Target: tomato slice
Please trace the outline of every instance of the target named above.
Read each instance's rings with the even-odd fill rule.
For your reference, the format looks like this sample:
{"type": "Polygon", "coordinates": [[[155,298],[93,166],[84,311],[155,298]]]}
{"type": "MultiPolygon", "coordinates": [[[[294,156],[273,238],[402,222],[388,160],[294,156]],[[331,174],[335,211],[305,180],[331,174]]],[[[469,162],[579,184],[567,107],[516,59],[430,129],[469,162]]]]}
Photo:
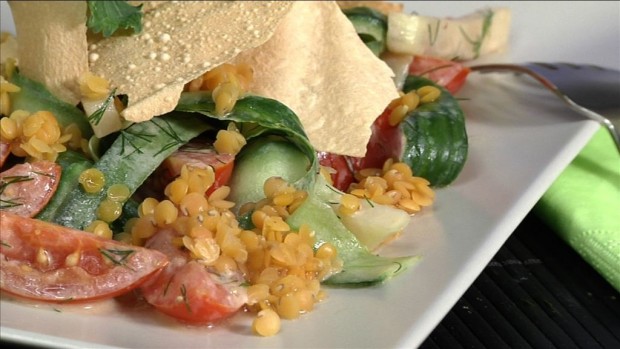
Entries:
{"type": "Polygon", "coordinates": [[[168,262],[167,257],[160,252],[101,238],[89,233],[30,218],[19,216],[9,212],[0,212],[0,288],[7,292],[21,297],[43,301],[61,302],[66,301],[82,301],[108,298],[120,295],[137,287],[164,267],[168,262]]]}
{"type": "Polygon", "coordinates": [[[348,157],[349,164],[353,171],[358,171],[365,168],[382,168],[385,161],[390,158],[399,159],[401,154],[404,143],[402,132],[398,126],[391,126],[388,119],[393,109],[387,108],[375,121],[371,127],[372,133],[368,143],[366,153],[364,158],[348,157]]]}
{"type": "Polygon", "coordinates": [[[441,86],[445,87],[450,93],[454,94],[460,90],[471,70],[467,67],[458,62],[448,60],[434,57],[415,55],[409,67],[409,74],[421,76],[427,78],[441,86]]]}
{"type": "Polygon", "coordinates": [[[166,185],[180,175],[183,165],[186,165],[199,168],[206,168],[210,166],[214,169],[215,177],[214,184],[207,190],[206,194],[209,195],[218,188],[228,184],[234,168],[234,155],[228,154],[218,154],[210,143],[194,141],[183,146],[168,157],[162,163],[150,178],[143,189],[148,190],[147,196],[157,197],[162,194],[166,185]]]}
{"type": "Polygon", "coordinates": [[[174,230],[165,229],[157,232],[152,238],[147,241],[146,247],[161,251],[169,257],[170,263],[156,278],[144,284],[141,288],[142,293],[147,302],[161,312],[184,322],[196,324],[212,323],[227,317],[235,313],[247,302],[247,296],[245,290],[241,285],[244,281],[243,276],[239,274],[231,275],[224,279],[209,271],[207,267],[194,260],[190,260],[188,252],[174,246],[172,240],[178,236],[174,230]]]}
{"type": "Polygon", "coordinates": [[[47,204],[56,191],[59,184],[61,173],[61,168],[58,164],[48,161],[37,161],[30,163],[25,163],[16,165],[0,174],[0,209],[11,212],[24,217],[33,217],[41,211],[47,204]]]}
{"type": "Polygon", "coordinates": [[[6,160],[10,154],[11,152],[11,143],[5,142],[4,142],[0,140],[0,169],[3,166],[6,160]]]}
{"type": "Polygon", "coordinates": [[[321,165],[332,169],[331,177],[334,187],[342,191],[346,191],[351,183],[354,181],[354,176],[353,172],[350,168],[346,156],[325,152],[317,152],[317,156],[321,165]]]}

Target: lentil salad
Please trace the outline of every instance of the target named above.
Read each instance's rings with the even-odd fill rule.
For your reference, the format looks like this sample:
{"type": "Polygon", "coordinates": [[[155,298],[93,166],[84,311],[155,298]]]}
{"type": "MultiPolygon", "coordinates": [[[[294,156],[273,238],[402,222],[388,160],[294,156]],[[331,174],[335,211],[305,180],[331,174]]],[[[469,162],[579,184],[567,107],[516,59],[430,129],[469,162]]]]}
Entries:
{"type": "MultiPolygon", "coordinates": [[[[353,173],[354,183],[349,194],[344,194],[344,184],[334,181],[341,172],[336,164],[343,155],[323,152],[319,160],[294,113],[278,102],[245,93],[243,81],[249,80],[247,65],[222,65],[189,82],[173,114],[125,128],[109,146],[100,138],[98,144],[85,144],[81,139],[35,112],[29,115],[8,113],[2,120],[15,120],[15,129],[20,129],[19,146],[32,143],[41,128],[49,128],[60,134],[48,148],[24,149],[29,159],[68,161],[68,167],[89,163],[100,171],[76,171],[78,182],[88,184],[97,195],[93,196],[83,186],[74,197],[75,190],[58,206],[61,214],[53,214],[51,221],[126,243],[162,252],[170,260],[165,268],[138,290],[158,310],[186,321],[209,322],[231,314],[243,306],[259,312],[254,330],[261,335],[274,334],[275,318],[295,318],[312,309],[325,295],[319,283],[375,283],[403,270],[412,259],[385,260],[368,253],[403,228],[386,229],[377,236],[376,231],[362,232],[369,242],[362,244],[350,235],[352,223],[345,224],[346,218],[357,212],[393,218],[385,221],[409,222],[409,214],[402,215],[403,209],[412,213],[432,203],[431,181],[413,175],[410,166],[390,158],[374,168],[368,165],[369,158],[356,159],[361,170],[353,173]],[[132,204],[127,192],[140,194],[139,187],[156,169],[171,172],[172,179],[156,197],[148,196],[134,207],[136,215],[130,218],[121,217],[132,204]],[[182,147],[199,134],[216,133],[212,148],[201,160],[205,166],[183,160],[179,170],[168,164],[162,169],[159,165],[196,152],[182,147]],[[194,291],[208,289],[225,293],[225,301],[207,306],[208,310],[203,312],[193,305],[194,291]],[[145,166],[144,173],[119,174],[109,168],[125,161],[147,163],[147,159],[155,165],[145,166]],[[66,146],[73,138],[75,153],[85,150],[88,156],[77,161],[63,159],[71,151],[53,152],[55,144],[66,146]],[[205,273],[205,265],[209,267],[208,275],[195,278],[211,283],[206,286],[194,286],[169,275],[205,273]],[[260,198],[253,198],[257,190],[240,190],[233,183],[246,182],[247,173],[257,178],[260,198]],[[257,168],[253,161],[276,170],[279,180],[269,173],[256,176],[257,168]],[[337,219],[328,222],[329,229],[306,225],[309,216],[313,222],[324,221],[326,216],[337,219]],[[275,156],[289,159],[296,164],[278,167],[269,163],[275,156]],[[234,161],[210,162],[215,154],[234,155],[234,161]],[[216,182],[227,183],[225,169],[232,167],[230,186],[213,187],[216,182]],[[116,180],[111,172],[134,179],[134,184],[116,180]],[[358,266],[361,259],[365,268],[371,260],[375,270],[369,273],[358,266]],[[32,124],[42,125],[32,134],[23,127],[32,124]],[[90,211],[81,216],[74,213],[86,206],[90,211]],[[331,165],[322,175],[318,164],[331,165]],[[234,202],[251,204],[234,209],[234,202]],[[114,225],[124,221],[124,228],[115,230],[114,225]],[[206,123],[198,115],[210,118],[212,122],[206,123]],[[192,220],[191,216],[203,214],[201,218],[192,220]],[[210,187],[212,192],[207,197],[203,195],[210,187]],[[255,156],[263,151],[271,156],[255,156]],[[334,229],[343,234],[335,238],[334,229]],[[323,181],[334,184],[328,188],[323,181]],[[242,99],[232,98],[237,93],[242,99]],[[194,319],[194,314],[205,315],[194,319]],[[261,108],[270,112],[261,114],[261,108]],[[226,200],[231,195],[236,200],[226,200]]],[[[449,94],[431,82],[412,78],[409,91],[389,105],[375,125],[377,129],[395,128],[418,103],[432,105],[443,95],[443,105],[456,106],[449,94]],[[425,86],[413,88],[419,82],[425,86]]],[[[80,87],[87,93],[105,92],[98,97],[109,101],[104,110],[122,101],[110,98],[110,87],[96,77],[86,77],[80,87]]],[[[99,248],[101,259],[114,266],[125,263],[124,255],[108,252],[121,250],[99,248]]],[[[22,219],[3,213],[3,223],[22,219]]],[[[16,141],[5,131],[13,126],[3,126],[3,138],[16,141]]],[[[48,257],[37,256],[37,262],[49,265],[48,257]]],[[[16,245],[3,239],[3,250],[16,245]]],[[[12,80],[27,79],[16,71],[12,80]]],[[[75,297],[64,294],[55,300],[75,297]]],[[[12,85],[24,89],[25,84],[17,84],[12,85]]],[[[137,170],[128,165],[128,173],[137,170]]]]}

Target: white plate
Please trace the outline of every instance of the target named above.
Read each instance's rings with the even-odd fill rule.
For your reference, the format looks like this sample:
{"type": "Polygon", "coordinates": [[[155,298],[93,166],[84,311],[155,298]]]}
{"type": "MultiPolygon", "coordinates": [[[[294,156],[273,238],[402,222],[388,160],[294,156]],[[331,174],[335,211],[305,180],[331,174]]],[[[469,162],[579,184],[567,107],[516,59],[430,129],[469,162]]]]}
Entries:
{"type": "MultiPolygon", "coordinates": [[[[466,113],[470,145],[470,154],[463,172],[454,184],[438,191],[435,207],[415,217],[402,238],[381,252],[387,255],[419,254],[424,257],[417,265],[386,284],[362,289],[328,289],[329,298],[314,311],[295,321],[284,321],[281,333],[275,337],[261,338],[252,335],[249,328],[250,319],[242,314],[231,319],[227,324],[209,328],[190,328],[170,321],[147,309],[132,309],[112,300],[99,307],[74,312],[26,305],[4,299],[0,303],[0,340],[51,347],[120,347],[153,348],[157,347],[208,348],[414,348],[422,342],[461,296],[556,177],[599,127],[596,123],[584,120],[561,105],[546,91],[539,88],[528,80],[507,75],[472,75],[466,87],[459,95],[466,113]]],[[[589,62],[618,68],[620,8],[618,3],[566,3],[560,7],[547,3],[539,4],[535,12],[527,2],[506,2],[514,11],[512,59],[518,61],[535,60],[589,62]],[[553,27],[546,31],[548,38],[532,32],[553,9],[558,10],[553,27]],[[599,39],[594,43],[568,40],[565,36],[570,30],[588,32],[587,36],[572,35],[572,40],[599,39]],[[581,29],[574,29],[573,17],[584,21],[584,17],[597,23],[594,27],[581,22],[581,29]],[[544,47],[549,51],[526,52],[525,40],[537,48],[544,47]],[[597,54],[590,57],[579,47],[599,47],[597,54]],[[565,52],[548,52],[556,47],[565,52]]],[[[437,9],[438,4],[420,3],[417,12],[436,15],[460,15],[481,7],[486,2],[457,3],[437,9]]],[[[6,5],[2,2],[2,28],[7,28],[6,5]]]]}

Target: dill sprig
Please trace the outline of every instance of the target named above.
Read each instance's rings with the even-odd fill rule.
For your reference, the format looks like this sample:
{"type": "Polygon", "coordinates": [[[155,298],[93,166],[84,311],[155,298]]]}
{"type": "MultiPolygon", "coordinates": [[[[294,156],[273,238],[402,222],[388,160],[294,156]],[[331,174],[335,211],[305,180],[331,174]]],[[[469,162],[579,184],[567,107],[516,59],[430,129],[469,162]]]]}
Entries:
{"type": "Polygon", "coordinates": [[[29,181],[35,178],[28,176],[21,175],[23,176],[7,176],[0,179],[0,204],[0,209],[4,209],[19,206],[24,204],[18,201],[19,198],[12,198],[8,199],[6,198],[2,198],[1,196],[4,195],[5,190],[9,185],[22,182],[29,181]]]}
{"type": "Polygon", "coordinates": [[[165,144],[155,155],[157,155],[169,149],[185,143],[178,135],[174,130],[167,120],[163,120],[163,126],[153,120],[151,120],[152,123],[161,130],[161,131],[172,139],[169,143],[165,144]]]}
{"type": "Polygon", "coordinates": [[[481,48],[485,38],[486,38],[489,33],[490,28],[492,23],[494,13],[492,10],[488,10],[485,14],[481,31],[480,36],[475,40],[470,38],[462,27],[459,27],[459,29],[466,41],[472,45],[472,49],[475,54],[474,59],[479,57],[481,48]]]}
{"type": "Polygon", "coordinates": [[[429,38],[429,42],[431,46],[434,46],[438,37],[439,32],[440,20],[437,20],[435,28],[433,29],[429,23],[427,26],[427,27],[429,38]]]}
{"type": "Polygon", "coordinates": [[[94,112],[87,118],[90,123],[95,125],[99,124],[105,112],[108,108],[112,102],[116,91],[115,87],[110,93],[106,99],[98,109],[94,112]]]}
{"type": "Polygon", "coordinates": [[[135,252],[134,250],[122,250],[108,249],[104,249],[100,248],[99,250],[101,254],[115,264],[115,265],[126,266],[126,262],[128,258],[131,254],[135,252]]]}
{"type": "Polygon", "coordinates": [[[182,297],[187,310],[191,313],[192,312],[190,307],[188,298],[187,297],[187,290],[185,284],[182,284],[180,289],[181,295],[182,297]]]}
{"type": "Polygon", "coordinates": [[[137,153],[142,154],[143,152],[138,145],[134,142],[134,138],[149,142],[155,137],[155,135],[143,133],[134,132],[131,127],[122,131],[120,135],[121,139],[121,155],[131,156],[132,154],[137,153]],[[126,143],[134,149],[130,154],[125,154],[125,149],[126,143]]]}

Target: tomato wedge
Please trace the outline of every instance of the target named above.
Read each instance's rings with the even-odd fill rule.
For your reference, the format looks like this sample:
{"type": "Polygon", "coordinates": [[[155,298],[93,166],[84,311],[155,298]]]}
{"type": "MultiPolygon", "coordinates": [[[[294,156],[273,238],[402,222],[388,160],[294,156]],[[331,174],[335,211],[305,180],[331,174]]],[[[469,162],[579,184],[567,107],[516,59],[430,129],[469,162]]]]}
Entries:
{"type": "Polygon", "coordinates": [[[167,257],[160,252],[101,238],[89,233],[30,218],[19,216],[9,212],[0,212],[0,288],[7,292],[21,297],[43,301],[61,302],[66,301],[83,301],[115,297],[136,288],[163,268],[168,262],[167,257]]]}
{"type": "Polygon", "coordinates": [[[206,191],[207,196],[223,185],[227,185],[232,175],[234,167],[234,155],[228,154],[218,154],[215,150],[212,145],[202,141],[193,141],[183,146],[165,159],[155,172],[149,178],[147,184],[142,188],[149,191],[146,196],[158,197],[163,192],[166,185],[180,175],[183,165],[186,165],[198,168],[203,168],[212,167],[215,175],[215,180],[212,186],[206,191]]]}
{"type": "Polygon", "coordinates": [[[4,142],[0,140],[0,167],[1,169],[6,160],[9,156],[11,152],[11,144],[12,143],[4,142]]]}
{"type": "Polygon", "coordinates": [[[351,183],[354,181],[354,175],[348,164],[346,156],[325,152],[317,152],[317,157],[321,165],[332,169],[331,177],[334,187],[342,191],[346,191],[351,183]]]}
{"type": "Polygon", "coordinates": [[[24,217],[33,217],[41,211],[47,204],[56,191],[59,184],[61,173],[61,168],[58,164],[48,161],[37,161],[30,163],[25,163],[16,165],[0,174],[0,209],[11,212],[24,217]]]}
{"type": "Polygon", "coordinates": [[[371,127],[372,133],[368,143],[366,153],[363,158],[347,157],[353,171],[358,171],[365,168],[382,168],[385,161],[390,158],[399,159],[401,154],[404,143],[403,135],[398,126],[391,126],[388,119],[393,109],[387,108],[375,121],[371,127]]]}
{"type": "Polygon", "coordinates": [[[448,60],[434,57],[415,55],[409,67],[409,74],[422,76],[429,79],[437,84],[446,88],[450,93],[454,94],[459,91],[464,84],[471,70],[467,67],[458,62],[448,60]]]}
{"type": "Polygon", "coordinates": [[[236,274],[224,279],[209,271],[207,267],[194,260],[190,260],[188,253],[174,246],[171,241],[178,236],[173,230],[165,229],[156,233],[152,238],[147,241],[146,247],[161,251],[169,257],[170,263],[156,278],[144,284],[141,288],[142,293],[147,302],[161,312],[184,322],[196,324],[211,323],[227,317],[238,311],[246,302],[247,298],[245,290],[240,284],[244,281],[241,274],[236,274]]]}

